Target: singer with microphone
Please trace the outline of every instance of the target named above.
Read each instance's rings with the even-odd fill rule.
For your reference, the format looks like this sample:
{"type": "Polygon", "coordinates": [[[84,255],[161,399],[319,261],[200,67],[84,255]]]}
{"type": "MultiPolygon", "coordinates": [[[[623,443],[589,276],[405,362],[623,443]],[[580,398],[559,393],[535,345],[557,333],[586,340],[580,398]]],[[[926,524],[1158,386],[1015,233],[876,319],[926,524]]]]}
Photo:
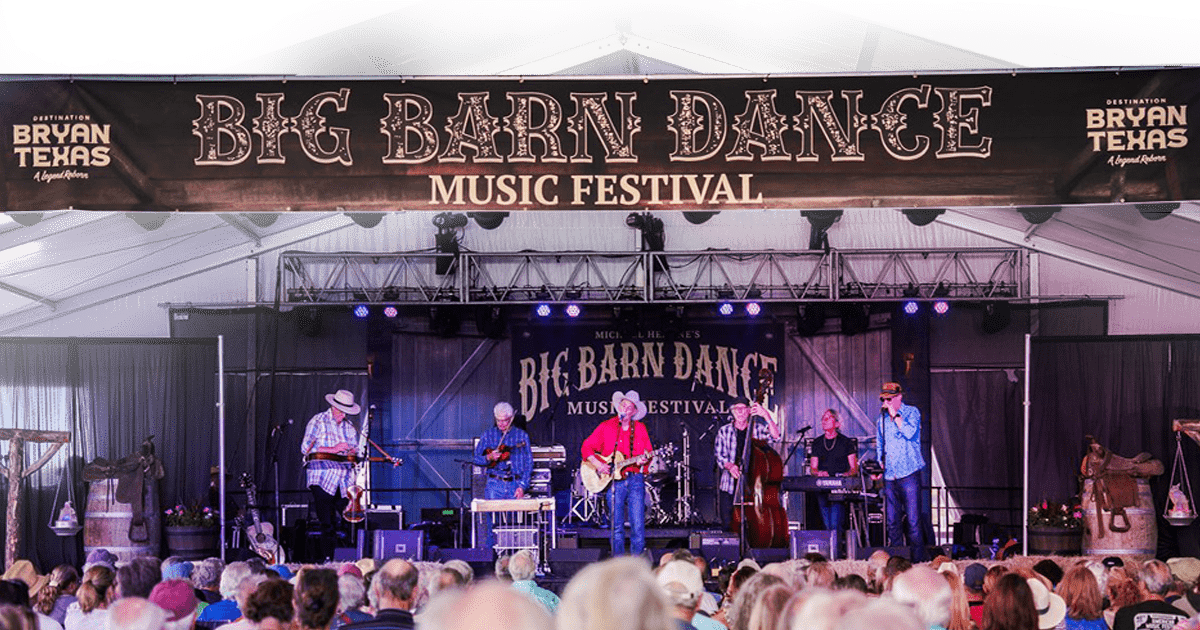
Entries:
{"type": "Polygon", "coordinates": [[[720,470],[718,498],[718,516],[727,531],[732,525],[734,498],[738,480],[742,473],[740,462],[744,461],[744,450],[748,442],[745,438],[753,419],[753,428],[752,439],[779,443],[782,438],[780,427],[771,412],[757,402],[750,404],[739,402],[730,407],[731,420],[719,429],[715,441],[715,461],[720,470]]]}
{"type": "Polygon", "coordinates": [[[886,527],[889,546],[902,546],[902,521],[907,514],[907,535],[914,562],[927,561],[928,556],[923,535],[920,501],[921,471],[925,466],[921,448],[921,415],[917,407],[903,404],[903,388],[896,382],[883,383],[880,397],[881,409],[876,423],[877,435],[876,455],[883,467],[884,493],[887,514],[886,527]]]}
{"type": "MultiPolygon", "coordinates": [[[[834,409],[826,409],[821,418],[822,436],[813,439],[810,448],[810,471],[812,475],[821,477],[838,476],[858,476],[858,444],[856,439],[848,437],[840,432],[840,417],[834,409]]],[[[837,531],[837,540],[841,542],[844,538],[846,518],[846,505],[844,501],[834,501],[829,493],[821,492],[816,494],[817,501],[826,529],[837,531]]]]}
{"type": "Polygon", "coordinates": [[[645,548],[645,473],[653,456],[653,449],[645,424],[641,422],[649,410],[637,391],[631,390],[627,392],[615,391],[612,397],[612,409],[617,415],[600,423],[581,445],[582,462],[603,476],[614,475],[608,487],[608,501],[611,512],[611,549],[613,558],[625,553],[624,525],[627,517],[631,527],[630,550],[631,555],[642,555],[645,548]],[[641,457],[645,460],[627,467],[617,466],[621,461],[641,457]],[[615,468],[622,468],[623,477],[618,479],[615,468]]]}

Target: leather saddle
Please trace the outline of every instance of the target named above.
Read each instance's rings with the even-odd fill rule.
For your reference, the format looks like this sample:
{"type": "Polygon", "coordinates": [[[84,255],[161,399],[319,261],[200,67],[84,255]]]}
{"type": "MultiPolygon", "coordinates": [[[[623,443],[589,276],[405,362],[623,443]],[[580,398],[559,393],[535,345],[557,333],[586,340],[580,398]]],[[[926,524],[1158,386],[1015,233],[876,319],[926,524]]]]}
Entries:
{"type": "Polygon", "coordinates": [[[152,441],[155,436],[150,436],[143,443],[138,453],[129,455],[119,460],[113,461],[98,457],[83,468],[82,475],[84,480],[90,482],[108,479],[117,479],[117,485],[114,497],[118,502],[130,504],[132,513],[129,531],[130,542],[147,542],[150,538],[149,526],[146,519],[144,502],[145,486],[148,477],[151,481],[163,478],[165,472],[162,462],[156,457],[152,441]]]}
{"type": "Polygon", "coordinates": [[[1084,479],[1092,479],[1093,502],[1096,507],[1097,522],[1096,537],[1103,538],[1106,528],[1103,513],[1107,509],[1111,514],[1107,529],[1117,533],[1128,532],[1131,527],[1126,509],[1137,506],[1138,500],[1137,479],[1161,475],[1164,471],[1163,463],[1145,451],[1130,458],[1117,455],[1095,441],[1092,436],[1086,436],[1088,443],[1088,451],[1081,464],[1081,474],[1084,479]]]}

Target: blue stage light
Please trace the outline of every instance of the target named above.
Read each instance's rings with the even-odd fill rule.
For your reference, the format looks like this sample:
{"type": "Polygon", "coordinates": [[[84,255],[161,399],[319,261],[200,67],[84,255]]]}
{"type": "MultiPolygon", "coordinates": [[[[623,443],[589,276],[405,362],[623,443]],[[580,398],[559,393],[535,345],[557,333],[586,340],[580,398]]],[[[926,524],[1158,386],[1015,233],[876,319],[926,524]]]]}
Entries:
{"type": "Polygon", "coordinates": [[[364,318],[368,317],[370,311],[368,306],[364,305],[358,305],[353,309],[353,314],[358,318],[364,318]]]}
{"type": "Polygon", "coordinates": [[[536,315],[543,318],[548,317],[551,315],[552,310],[550,305],[545,303],[541,303],[543,304],[538,304],[535,310],[536,315]]]}
{"type": "Polygon", "coordinates": [[[569,304],[565,310],[566,315],[571,318],[577,318],[581,313],[581,307],[577,304],[569,304]]]}
{"type": "Polygon", "coordinates": [[[915,301],[908,301],[904,303],[903,308],[904,312],[909,315],[915,315],[919,310],[919,303],[915,301]]]}
{"type": "Polygon", "coordinates": [[[719,314],[723,316],[729,316],[733,314],[734,309],[732,303],[728,302],[720,302],[717,309],[719,314]]]}

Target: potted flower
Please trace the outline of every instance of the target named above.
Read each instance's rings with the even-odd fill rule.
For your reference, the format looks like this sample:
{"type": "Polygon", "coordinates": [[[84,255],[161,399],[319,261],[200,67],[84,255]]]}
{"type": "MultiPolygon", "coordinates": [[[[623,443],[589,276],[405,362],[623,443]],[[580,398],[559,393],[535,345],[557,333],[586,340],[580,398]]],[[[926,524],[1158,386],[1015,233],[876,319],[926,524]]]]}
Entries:
{"type": "Polygon", "coordinates": [[[1064,502],[1054,502],[1045,500],[1031,507],[1028,514],[1029,552],[1033,554],[1079,555],[1082,547],[1082,525],[1083,511],[1077,499],[1064,502]]]}
{"type": "Polygon", "coordinates": [[[216,555],[219,549],[218,513],[210,507],[202,507],[197,504],[187,506],[180,504],[164,510],[165,536],[168,554],[182,557],[189,560],[201,559],[216,555]]]}

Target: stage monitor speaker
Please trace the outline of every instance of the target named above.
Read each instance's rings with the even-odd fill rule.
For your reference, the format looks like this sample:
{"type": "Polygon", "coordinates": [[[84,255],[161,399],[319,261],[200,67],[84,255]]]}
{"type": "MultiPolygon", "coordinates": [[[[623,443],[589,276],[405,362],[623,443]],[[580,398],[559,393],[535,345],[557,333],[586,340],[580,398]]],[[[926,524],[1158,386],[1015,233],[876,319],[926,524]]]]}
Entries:
{"type": "Polygon", "coordinates": [[[306,520],[308,516],[309,508],[307,503],[301,504],[284,504],[282,507],[282,527],[294,527],[299,521],[306,520]]]}
{"type": "Polygon", "coordinates": [[[358,548],[352,547],[348,547],[344,548],[340,547],[334,549],[333,558],[332,558],[334,562],[355,562],[362,558],[358,548]]]}
{"type": "Polygon", "coordinates": [[[375,560],[380,562],[397,557],[412,560],[424,560],[424,532],[404,530],[375,530],[373,534],[373,556],[375,560]]]}
{"type": "Polygon", "coordinates": [[[764,566],[768,564],[787,561],[789,558],[789,548],[748,548],[749,557],[753,558],[760,566],[764,566]]]}
{"type": "Polygon", "coordinates": [[[495,565],[495,551],[490,548],[443,548],[438,551],[438,556],[441,562],[457,559],[469,563],[477,578],[494,575],[495,565]]]}
{"type": "Polygon", "coordinates": [[[808,553],[818,553],[830,560],[839,560],[837,553],[838,548],[836,530],[790,530],[790,559],[801,559],[808,553]]]}
{"type": "Polygon", "coordinates": [[[735,563],[741,560],[739,535],[728,532],[700,532],[699,546],[703,555],[712,566],[717,566],[729,563],[735,563]]]}
{"type": "Polygon", "coordinates": [[[890,547],[863,547],[858,549],[857,556],[858,560],[868,560],[872,554],[878,550],[882,550],[886,552],[891,556],[899,556],[907,559],[911,559],[911,548],[904,546],[894,546],[890,547]]]}
{"type": "Polygon", "coordinates": [[[603,549],[598,547],[587,547],[585,548],[563,549],[549,549],[548,554],[548,562],[552,573],[556,576],[563,577],[568,579],[585,566],[600,560],[603,549]]]}
{"type": "Polygon", "coordinates": [[[401,506],[384,506],[371,506],[366,509],[366,529],[371,530],[394,530],[403,529],[405,526],[403,515],[403,511],[401,506]]]}

